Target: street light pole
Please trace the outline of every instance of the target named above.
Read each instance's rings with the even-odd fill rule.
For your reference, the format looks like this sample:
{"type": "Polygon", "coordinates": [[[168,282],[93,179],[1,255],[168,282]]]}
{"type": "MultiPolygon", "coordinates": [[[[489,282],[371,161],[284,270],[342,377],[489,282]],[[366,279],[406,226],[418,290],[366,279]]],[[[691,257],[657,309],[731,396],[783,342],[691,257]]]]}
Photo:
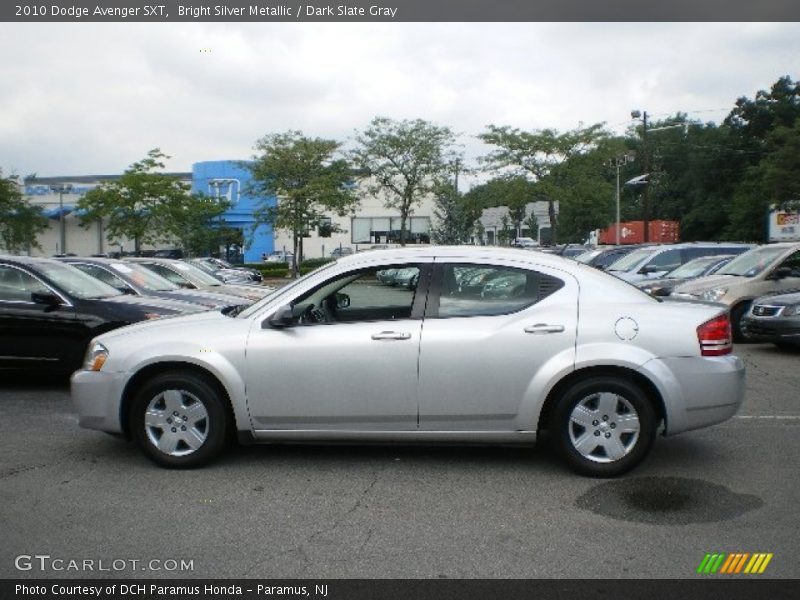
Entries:
{"type": "Polygon", "coordinates": [[[621,154],[616,156],[612,163],[616,170],[616,219],[615,223],[616,233],[616,245],[620,245],[620,222],[621,218],[620,211],[620,168],[633,160],[633,153],[629,152],[630,153],[621,154]]]}
{"type": "Polygon", "coordinates": [[[64,193],[69,193],[72,189],[72,184],[60,184],[56,186],[51,186],[51,190],[59,193],[59,217],[60,239],[60,245],[59,254],[66,255],[67,251],[66,246],[66,238],[64,214],[63,197],[64,193]]]}

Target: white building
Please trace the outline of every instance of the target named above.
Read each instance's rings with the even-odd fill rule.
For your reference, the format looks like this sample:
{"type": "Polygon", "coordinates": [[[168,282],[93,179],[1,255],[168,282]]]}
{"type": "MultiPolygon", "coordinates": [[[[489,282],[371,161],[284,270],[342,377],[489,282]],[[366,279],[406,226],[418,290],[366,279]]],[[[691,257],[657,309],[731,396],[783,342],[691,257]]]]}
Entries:
{"type": "MultiPolygon", "coordinates": [[[[525,204],[525,216],[521,229],[512,233],[512,239],[518,237],[530,237],[543,244],[543,231],[550,229],[550,221],[547,201],[538,201],[525,204]],[[538,226],[538,231],[530,232],[526,223],[531,213],[535,215],[538,226]]],[[[514,227],[509,215],[509,209],[505,206],[486,208],[479,219],[484,229],[484,240],[476,240],[479,244],[492,245],[498,245],[498,233],[503,230],[503,217],[508,218],[508,227],[514,227]]],[[[558,202],[554,208],[558,215],[558,202]]]]}
{"type": "MultiPolygon", "coordinates": [[[[343,217],[331,216],[331,223],[338,232],[334,232],[328,237],[321,236],[319,230],[313,230],[303,240],[304,259],[328,257],[335,248],[344,247],[351,248],[356,251],[376,245],[399,246],[400,236],[400,210],[386,208],[383,198],[376,198],[368,194],[362,194],[356,214],[343,217]]],[[[434,203],[432,198],[427,198],[415,205],[406,224],[407,231],[406,244],[430,244],[431,225],[434,219],[434,203]]],[[[274,249],[292,251],[293,245],[291,233],[286,231],[276,231],[274,249]]]]}

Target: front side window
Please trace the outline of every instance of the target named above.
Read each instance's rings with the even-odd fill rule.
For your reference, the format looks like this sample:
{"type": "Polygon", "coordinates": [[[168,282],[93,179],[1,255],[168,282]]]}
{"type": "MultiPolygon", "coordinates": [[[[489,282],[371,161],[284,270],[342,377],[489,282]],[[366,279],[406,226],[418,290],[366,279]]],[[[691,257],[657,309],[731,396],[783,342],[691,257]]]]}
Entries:
{"type": "Polygon", "coordinates": [[[438,302],[438,308],[433,316],[444,318],[453,317],[490,316],[514,313],[533,305],[561,288],[565,284],[561,280],[538,272],[510,267],[462,264],[448,264],[441,266],[438,272],[440,292],[438,302]]]}
{"type": "Polygon", "coordinates": [[[787,268],[791,270],[790,277],[800,277],[800,252],[795,252],[781,262],[778,268],[787,268]]]}
{"type": "Polygon", "coordinates": [[[25,302],[32,302],[31,293],[51,293],[49,289],[31,275],[25,272],[13,267],[5,265],[0,265],[0,301],[25,302]]]}
{"type": "Polygon", "coordinates": [[[338,276],[326,282],[311,292],[299,298],[292,303],[293,313],[299,324],[325,324],[410,319],[412,313],[422,270],[419,265],[407,265],[394,268],[385,267],[365,269],[338,276]]]}

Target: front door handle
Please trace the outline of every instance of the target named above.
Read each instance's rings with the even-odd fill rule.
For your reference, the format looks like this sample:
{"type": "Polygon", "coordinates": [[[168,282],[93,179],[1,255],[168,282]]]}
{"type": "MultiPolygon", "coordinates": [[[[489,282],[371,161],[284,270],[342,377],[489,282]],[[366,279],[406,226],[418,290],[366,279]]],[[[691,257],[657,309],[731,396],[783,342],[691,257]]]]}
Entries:
{"type": "Polygon", "coordinates": [[[372,334],[371,339],[376,341],[389,340],[407,340],[411,338],[411,333],[405,332],[383,331],[383,332],[372,334]]]}
{"type": "Polygon", "coordinates": [[[559,333],[564,331],[564,325],[552,325],[541,323],[533,325],[524,328],[524,333],[537,334],[559,333]]]}

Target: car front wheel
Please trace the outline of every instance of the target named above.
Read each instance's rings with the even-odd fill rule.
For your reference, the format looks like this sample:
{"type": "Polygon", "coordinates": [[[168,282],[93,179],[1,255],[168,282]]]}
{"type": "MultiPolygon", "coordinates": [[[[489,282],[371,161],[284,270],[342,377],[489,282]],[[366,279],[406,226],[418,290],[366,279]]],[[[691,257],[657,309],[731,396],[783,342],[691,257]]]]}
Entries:
{"type": "Polygon", "coordinates": [[[227,411],[224,402],[219,393],[206,379],[193,373],[171,372],[161,374],[150,381],[138,391],[131,406],[130,420],[133,437],[148,458],[162,466],[172,468],[188,468],[202,465],[216,457],[224,447],[230,425],[227,411]]]}
{"type": "Polygon", "coordinates": [[[552,414],[550,428],[552,439],[556,450],[572,469],[582,474],[597,477],[613,477],[629,471],[642,461],[651,448],[655,436],[657,421],[654,409],[649,399],[639,386],[626,379],[610,376],[599,376],[584,379],[573,384],[559,399],[552,414]]]}

